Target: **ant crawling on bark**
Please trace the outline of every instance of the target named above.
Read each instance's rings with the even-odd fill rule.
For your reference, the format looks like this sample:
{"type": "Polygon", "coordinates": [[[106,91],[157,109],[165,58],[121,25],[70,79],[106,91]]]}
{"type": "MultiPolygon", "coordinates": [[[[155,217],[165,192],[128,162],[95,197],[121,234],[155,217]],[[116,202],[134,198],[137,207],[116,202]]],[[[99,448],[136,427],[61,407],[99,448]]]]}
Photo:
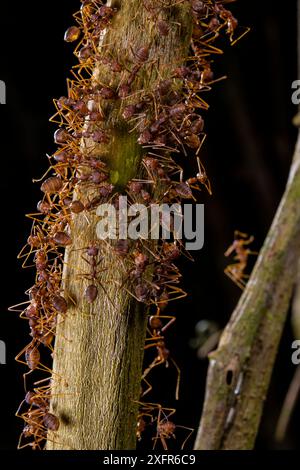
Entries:
{"type": "Polygon", "coordinates": [[[254,236],[249,236],[245,233],[236,230],[234,233],[234,241],[226,251],[225,254],[226,257],[230,256],[233,253],[235,253],[234,259],[237,262],[227,266],[224,271],[227,276],[239,287],[243,290],[250,275],[245,274],[245,270],[247,266],[249,255],[257,255],[258,253],[250,250],[247,246],[251,244],[254,240],[254,236]]]}
{"type": "Polygon", "coordinates": [[[53,386],[54,386],[52,377],[48,377],[46,378],[34,383],[35,387],[30,391],[27,392],[24,399],[20,404],[18,409],[15,415],[25,421],[25,425],[19,439],[18,449],[19,449],[29,446],[33,449],[42,449],[41,445],[45,443],[46,439],[53,440],[47,435],[49,431],[54,432],[58,431],[60,425],[60,421],[58,417],[50,411],[50,402],[51,398],[61,395],[53,393],[53,386]],[[33,440],[22,444],[23,437],[26,439],[33,438],[33,440]],[[27,411],[21,412],[22,408],[27,405],[29,407],[27,411]],[[42,386],[39,384],[47,382],[47,385],[42,386]]]}
{"type": "Polygon", "coordinates": [[[41,359],[37,341],[34,338],[29,344],[25,346],[15,358],[16,361],[23,364],[27,365],[30,371],[23,374],[24,386],[26,392],[26,376],[31,373],[35,370],[37,369],[46,370],[51,373],[50,369],[46,368],[46,367],[41,365],[40,360],[41,359]],[[22,359],[21,361],[20,358],[24,353],[25,355],[25,363],[22,359]]]}
{"type": "Polygon", "coordinates": [[[87,257],[84,255],[82,255],[82,259],[90,266],[90,272],[88,273],[79,274],[78,276],[85,279],[89,281],[89,284],[86,289],[84,295],[88,303],[93,304],[98,296],[99,292],[98,285],[102,288],[106,295],[110,303],[114,306],[114,305],[107,292],[105,288],[99,279],[99,275],[104,272],[105,272],[107,268],[102,268],[101,265],[105,257],[100,256],[100,249],[96,243],[92,243],[89,247],[83,249],[85,250],[87,257]]]}
{"type": "Polygon", "coordinates": [[[153,412],[155,408],[154,404],[150,403],[139,402],[137,403],[141,406],[139,408],[139,412],[137,418],[137,424],[136,435],[139,442],[142,438],[142,434],[145,430],[147,425],[152,424],[154,420],[153,412]],[[150,418],[150,423],[149,420],[146,421],[147,418],[150,418]]]}
{"type": "MultiPolygon", "coordinates": [[[[181,247],[175,242],[173,243],[163,242],[160,252],[154,256],[158,259],[158,264],[155,268],[154,273],[154,282],[159,285],[161,289],[166,290],[168,294],[168,301],[175,300],[186,297],[187,293],[182,289],[176,285],[180,282],[181,275],[179,270],[174,263],[175,260],[178,259],[182,252],[181,247]]],[[[156,302],[161,308],[160,300],[156,298],[156,302]]],[[[164,303],[164,300],[161,302],[164,303]]]]}
{"type": "Polygon", "coordinates": [[[150,1],[146,0],[143,0],[143,5],[144,7],[147,11],[157,29],[158,34],[162,37],[164,37],[168,35],[170,31],[170,27],[168,22],[163,18],[161,14],[163,9],[161,4],[152,5],[150,1]]]}
{"type": "Polygon", "coordinates": [[[27,388],[26,385],[26,376],[30,374],[37,369],[51,374],[55,374],[51,369],[44,365],[40,362],[41,356],[38,347],[40,343],[34,338],[29,344],[24,347],[16,357],[15,360],[20,363],[27,365],[29,369],[29,371],[23,374],[24,386],[25,392],[27,388]],[[25,357],[25,361],[20,359],[23,354],[25,357]]]}
{"type": "Polygon", "coordinates": [[[182,199],[191,199],[196,200],[193,194],[192,189],[199,189],[198,185],[203,185],[206,189],[210,195],[212,194],[211,185],[205,169],[198,156],[197,158],[198,170],[199,170],[195,177],[188,178],[186,181],[183,181],[183,169],[180,170],[180,182],[173,182],[168,189],[164,194],[164,197],[169,195],[173,198],[178,197],[182,199]]]}
{"type": "Polygon", "coordinates": [[[149,256],[139,249],[135,249],[132,253],[130,261],[131,267],[130,265],[129,270],[125,268],[126,275],[123,281],[120,286],[120,288],[124,288],[133,298],[139,302],[149,304],[152,293],[159,289],[159,287],[151,281],[151,275],[147,276],[146,271],[148,267],[152,262],[150,264],[149,256]],[[127,288],[126,285],[129,282],[131,289],[127,288]]]}
{"type": "Polygon", "coordinates": [[[54,432],[58,430],[60,423],[59,418],[52,413],[49,412],[49,403],[45,402],[40,399],[39,400],[28,392],[24,400],[29,403],[30,407],[28,411],[21,414],[17,410],[16,416],[24,420],[25,425],[20,437],[18,445],[18,449],[21,449],[30,445],[33,449],[41,449],[40,444],[46,440],[48,431],[54,432]],[[33,442],[29,442],[23,445],[21,445],[23,437],[28,438],[33,437],[33,442]],[[33,405],[38,408],[33,409],[33,405]],[[35,403],[31,401],[35,399],[35,403]]]}
{"type": "Polygon", "coordinates": [[[170,408],[164,408],[161,404],[157,403],[145,402],[137,402],[139,406],[139,412],[137,418],[137,431],[136,433],[138,440],[141,440],[142,434],[145,430],[147,425],[153,425],[158,419],[160,410],[169,414],[170,417],[177,410],[170,408]]]}

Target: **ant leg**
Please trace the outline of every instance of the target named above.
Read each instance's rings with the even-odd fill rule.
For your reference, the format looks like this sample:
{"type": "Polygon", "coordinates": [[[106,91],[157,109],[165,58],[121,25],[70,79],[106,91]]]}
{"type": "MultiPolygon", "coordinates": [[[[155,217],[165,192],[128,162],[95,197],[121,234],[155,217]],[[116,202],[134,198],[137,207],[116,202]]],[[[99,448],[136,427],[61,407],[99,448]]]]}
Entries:
{"type": "Polygon", "coordinates": [[[12,306],[8,308],[8,311],[15,312],[21,312],[20,318],[21,316],[24,312],[25,312],[26,308],[22,310],[18,309],[15,308],[23,305],[27,305],[31,303],[31,300],[27,301],[26,301],[12,306]]]}
{"type": "Polygon", "coordinates": [[[179,400],[179,389],[180,385],[181,373],[180,369],[176,362],[175,362],[173,358],[169,358],[169,359],[173,364],[177,371],[177,377],[175,393],[175,399],[178,400],[179,400]]]}
{"type": "Polygon", "coordinates": [[[241,35],[232,42],[231,41],[231,46],[233,46],[247,34],[249,33],[251,29],[250,27],[246,27],[246,30],[242,33],[241,34],[241,35]]]}
{"type": "Polygon", "coordinates": [[[174,0],[176,1],[171,0],[171,2],[169,1],[164,0],[160,0],[161,5],[162,3],[163,8],[171,8],[177,5],[181,4],[185,2],[185,0],[174,0]]]}
{"type": "MultiPolygon", "coordinates": [[[[173,290],[171,290],[168,292],[170,296],[173,294],[177,294],[178,292],[178,295],[168,300],[171,301],[178,300],[182,298],[185,298],[188,294],[185,292],[180,288],[175,287],[174,285],[170,285],[166,284],[166,286],[173,290]]],[[[161,303],[162,302],[158,301],[157,304],[161,303]]]]}
{"type": "Polygon", "coordinates": [[[251,244],[254,240],[254,236],[251,236],[247,239],[249,240],[243,240],[243,245],[247,245],[251,244]]]}
{"type": "Polygon", "coordinates": [[[30,255],[33,249],[34,248],[30,247],[30,250],[29,254],[27,253],[24,254],[25,249],[29,246],[27,242],[22,248],[18,254],[17,257],[17,259],[21,259],[27,256],[31,256],[30,255]]]}
{"type": "Polygon", "coordinates": [[[161,364],[165,362],[165,360],[158,359],[157,356],[150,365],[146,368],[144,372],[143,371],[142,379],[146,379],[144,378],[150,373],[152,369],[161,364]]]}
{"type": "Polygon", "coordinates": [[[237,276],[233,274],[229,268],[230,268],[235,265],[231,265],[226,268],[225,269],[224,271],[227,276],[242,290],[244,290],[245,286],[245,283],[241,282],[241,281],[237,276]]]}
{"type": "Polygon", "coordinates": [[[156,434],[155,438],[153,438],[154,441],[153,450],[155,449],[157,441],[160,438],[159,433],[158,424],[160,423],[161,419],[160,420],[161,415],[161,411],[162,407],[160,405],[159,408],[157,419],[156,434]]]}
{"type": "Polygon", "coordinates": [[[235,230],[234,232],[234,236],[235,240],[237,238],[243,238],[247,239],[248,235],[247,233],[242,232],[238,230],[235,230]]]}
{"type": "Polygon", "coordinates": [[[112,301],[107,291],[100,281],[98,279],[97,281],[98,283],[103,290],[106,295],[109,302],[116,311],[117,309],[116,305],[112,302],[112,301]]]}
{"type": "Polygon", "coordinates": [[[151,384],[150,384],[143,376],[142,381],[144,381],[148,388],[141,394],[141,397],[143,397],[149,393],[152,389],[153,388],[151,384]]]}
{"type": "MultiPolygon", "coordinates": [[[[32,179],[32,181],[33,183],[40,182],[46,177],[51,170],[55,170],[55,167],[58,168],[62,166],[66,166],[66,165],[65,163],[61,164],[60,164],[59,163],[54,166],[49,166],[49,167],[43,175],[38,179],[32,179]]],[[[49,159],[49,156],[48,157],[49,159]]]]}
{"type": "MultiPolygon", "coordinates": [[[[161,336],[159,336],[157,337],[146,338],[146,341],[157,340],[162,340],[165,338],[161,336]]],[[[144,345],[144,350],[145,350],[149,349],[153,347],[157,347],[157,342],[151,344],[149,344],[145,346],[144,345]]]]}
{"type": "Polygon", "coordinates": [[[224,256],[228,257],[228,255],[229,257],[234,250],[235,250],[235,245],[233,244],[235,243],[231,244],[227,250],[225,251],[224,256]]]}
{"type": "Polygon", "coordinates": [[[27,349],[35,347],[35,340],[32,340],[29,344],[24,347],[17,355],[15,358],[15,361],[19,362],[19,363],[27,365],[27,363],[18,359],[25,353],[27,349]]]}
{"type": "Polygon", "coordinates": [[[28,375],[32,373],[34,369],[31,369],[31,370],[23,374],[24,389],[26,393],[27,392],[26,377],[28,375]]]}
{"type": "Polygon", "coordinates": [[[32,443],[30,442],[23,445],[21,445],[24,434],[24,433],[23,431],[20,435],[17,447],[18,450],[20,450],[32,445],[32,443]]]}
{"type": "Polygon", "coordinates": [[[212,88],[209,86],[219,82],[227,79],[228,78],[225,74],[224,76],[222,76],[216,79],[212,80],[208,82],[205,82],[205,86],[203,84],[202,92],[206,86],[209,89],[205,90],[206,91],[210,91],[212,88]]]}
{"type": "Polygon", "coordinates": [[[134,294],[125,287],[123,287],[126,292],[133,297],[136,301],[140,303],[141,301],[141,300],[137,298],[134,294]]]}
{"type": "Polygon", "coordinates": [[[167,443],[166,445],[166,440],[163,436],[159,435],[159,436],[152,439],[155,441],[153,446],[153,450],[154,450],[156,446],[157,440],[160,440],[162,444],[164,450],[168,450],[167,443]]]}
{"type": "Polygon", "coordinates": [[[162,408],[162,412],[165,416],[166,421],[167,420],[176,413],[176,409],[174,408],[162,408]],[[167,412],[168,412],[168,414],[164,413],[167,412]]]}
{"type": "Polygon", "coordinates": [[[170,321],[159,331],[164,332],[176,321],[176,318],[171,316],[160,316],[160,318],[166,318],[164,319],[170,318],[170,321]]]}
{"type": "MultiPolygon", "coordinates": [[[[52,376],[48,376],[50,377],[47,377],[41,380],[34,382],[34,385],[38,385],[42,383],[44,383],[48,381],[51,382],[52,380],[52,376]]],[[[51,388],[51,384],[48,385],[44,387],[48,387],[51,388]]]]}
{"type": "Polygon", "coordinates": [[[170,131],[171,133],[174,138],[179,144],[180,145],[185,156],[187,157],[187,153],[183,143],[181,141],[171,129],[170,131]]]}
{"type": "Polygon", "coordinates": [[[181,447],[181,450],[183,450],[186,443],[189,439],[194,431],[194,429],[192,428],[186,427],[184,426],[178,425],[175,427],[185,429],[191,431],[188,434],[188,435],[184,441],[181,447]]]}
{"type": "Polygon", "coordinates": [[[255,251],[247,250],[248,255],[257,255],[255,256],[259,255],[259,252],[255,251]]]}
{"type": "Polygon", "coordinates": [[[22,418],[22,415],[19,414],[21,409],[22,409],[23,404],[27,401],[24,399],[20,404],[15,414],[16,417],[22,418]]]}
{"type": "MultiPolygon", "coordinates": [[[[222,55],[223,53],[223,51],[219,48],[216,47],[209,43],[215,38],[212,38],[207,41],[201,41],[203,40],[198,41],[199,45],[201,48],[201,55],[203,55],[203,53],[207,53],[207,55],[214,54],[222,55]]],[[[197,45],[196,48],[194,49],[197,49],[197,45]]],[[[197,58],[197,55],[196,56],[197,58]]]]}

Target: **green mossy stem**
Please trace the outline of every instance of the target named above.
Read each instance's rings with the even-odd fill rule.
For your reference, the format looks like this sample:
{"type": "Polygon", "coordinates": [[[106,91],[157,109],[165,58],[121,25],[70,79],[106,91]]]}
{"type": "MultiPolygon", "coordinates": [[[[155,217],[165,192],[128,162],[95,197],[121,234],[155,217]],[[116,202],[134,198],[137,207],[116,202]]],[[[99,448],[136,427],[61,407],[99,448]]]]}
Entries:
{"type": "MultiPolygon", "coordinates": [[[[136,420],[141,387],[142,365],[147,318],[147,309],[135,301],[125,288],[120,258],[115,255],[110,245],[103,243],[101,249],[104,258],[101,264],[101,284],[98,297],[93,304],[88,304],[83,294],[89,282],[81,276],[89,271],[89,266],[83,258],[85,250],[96,238],[95,234],[98,217],[92,213],[74,215],[71,226],[72,246],[66,250],[63,279],[64,294],[70,304],[65,318],[59,318],[54,351],[52,400],[50,409],[61,419],[58,432],[49,432],[46,449],[51,450],[117,450],[134,449],[136,444],[136,420]]],[[[164,38],[159,38],[155,26],[139,0],[126,0],[110,3],[119,9],[102,42],[114,58],[122,62],[123,56],[137,50],[142,46],[151,45],[149,61],[143,67],[139,78],[135,84],[135,90],[145,93],[155,86],[158,79],[170,77],[172,68],[186,60],[191,36],[192,24],[189,5],[184,3],[168,9],[165,16],[170,23],[170,34],[164,38]]],[[[81,144],[84,150],[94,147],[90,155],[101,156],[109,168],[111,180],[118,190],[123,190],[129,180],[140,175],[142,148],[136,144],[137,133],[128,133],[129,128],[121,116],[123,107],[130,102],[130,98],[124,101],[118,100],[102,103],[111,144],[96,146],[87,139],[81,144]]],[[[115,88],[119,83],[105,65],[100,62],[95,67],[93,78],[115,88]]],[[[84,202],[91,196],[91,190],[80,188],[80,195],[84,202]]]]}
{"type": "Polygon", "coordinates": [[[120,192],[124,191],[129,181],[136,177],[138,175],[138,171],[140,164],[143,151],[142,147],[137,142],[137,138],[136,133],[129,134],[128,129],[124,128],[115,128],[112,133],[111,138],[110,154],[111,156],[108,161],[108,164],[110,172],[110,182],[114,185],[116,190],[120,192]]]}

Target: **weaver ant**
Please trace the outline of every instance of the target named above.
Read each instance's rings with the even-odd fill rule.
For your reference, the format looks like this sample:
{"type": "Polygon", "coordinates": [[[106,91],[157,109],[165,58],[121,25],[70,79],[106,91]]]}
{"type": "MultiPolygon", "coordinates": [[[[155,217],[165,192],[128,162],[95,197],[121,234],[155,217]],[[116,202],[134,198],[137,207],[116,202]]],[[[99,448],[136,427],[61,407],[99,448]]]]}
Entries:
{"type": "Polygon", "coordinates": [[[24,386],[25,392],[27,388],[26,385],[26,376],[30,374],[35,370],[39,370],[50,373],[50,374],[54,374],[54,372],[46,366],[40,362],[41,356],[38,347],[38,341],[34,338],[29,344],[25,346],[15,358],[16,361],[20,363],[28,366],[29,371],[23,374],[24,386]],[[19,358],[24,354],[25,356],[25,362],[19,358]]]}
{"type": "Polygon", "coordinates": [[[106,268],[99,267],[103,261],[104,257],[102,256],[99,257],[100,250],[95,244],[91,244],[90,246],[84,249],[88,258],[82,255],[82,259],[90,266],[90,273],[79,274],[78,276],[85,279],[89,281],[90,283],[85,290],[84,295],[88,303],[93,303],[97,299],[99,292],[98,285],[102,288],[106,295],[110,303],[113,304],[105,288],[99,279],[99,274],[100,274],[106,271],[106,268]]]}
{"type": "Polygon", "coordinates": [[[160,440],[164,450],[168,450],[167,440],[171,438],[176,439],[175,430],[179,428],[184,429],[190,431],[181,446],[181,450],[183,449],[186,443],[195,429],[180,425],[176,425],[173,421],[170,421],[170,417],[175,414],[176,409],[163,408],[159,405],[158,412],[156,430],[156,435],[154,439],[153,437],[154,443],[153,449],[155,449],[158,440],[160,440]]]}
{"type": "MultiPolygon", "coordinates": [[[[143,371],[142,379],[145,380],[145,379],[152,369],[160,365],[165,364],[165,367],[169,367],[169,360],[173,364],[177,372],[177,379],[175,395],[176,400],[180,399],[179,398],[179,393],[180,377],[181,373],[179,368],[177,364],[174,359],[170,357],[170,352],[167,348],[164,340],[158,336],[158,339],[153,343],[145,346],[145,350],[150,348],[155,347],[157,351],[157,355],[150,365],[143,371]]],[[[143,396],[150,391],[152,387],[149,387],[143,394],[143,396]]]]}
{"type": "Polygon", "coordinates": [[[30,446],[34,449],[41,449],[40,444],[46,440],[48,431],[58,431],[60,423],[58,417],[48,411],[50,405],[40,402],[41,406],[39,404],[37,409],[32,409],[33,404],[28,411],[21,414],[16,413],[16,416],[24,420],[25,424],[24,428],[20,436],[18,445],[18,449],[21,449],[25,447],[30,446]],[[24,435],[25,438],[29,438],[33,437],[35,441],[21,445],[22,439],[24,435]]]}
{"type": "Polygon", "coordinates": [[[204,185],[210,195],[212,194],[211,185],[207,175],[204,167],[199,158],[198,156],[197,158],[197,162],[199,171],[196,176],[196,177],[189,178],[186,182],[189,186],[191,186],[197,183],[200,184],[204,185]]]}
{"type": "Polygon", "coordinates": [[[167,408],[158,403],[150,403],[138,402],[140,406],[137,423],[137,438],[141,440],[141,435],[144,431],[147,425],[155,425],[156,429],[156,436],[151,439],[154,441],[153,448],[154,450],[159,439],[165,451],[168,450],[167,440],[171,438],[175,438],[175,430],[179,428],[190,431],[188,435],[181,446],[182,450],[190,437],[194,429],[179,425],[175,425],[175,422],[170,421],[170,417],[174,415],[176,411],[174,408],[167,408]],[[151,422],[145,422],[148,417],[151,422]]]}
{"type": "Polygon", "coordinates": [[[149,317],[149,321],[150,335],[152,335],[148,338],[146,338],[146,341],[163,339],[162,335],[176,320],[176,318],[172,316],[168,316],[160,315],[160,308],[158,308],[156,314],[149,317]],[[168,320],[168,322],[164,325],[162,320],[168,320]]]}
{"type": "Polygon", "coordinates": [[[214,10],[218,15],[224,22],[224,26],[227,27],[226,33],[229,35],[231,44],[232,45],[236,44],[243,37],[250,31],[250,28],[246,28],[246,30],[239,36],[234,40],[233,37],[236,30],[238,26],[238,22],[237,20],[229,10],[225,9],[225,7],[218,3],[213,6],[214,10]]]}
{"type": "Polygon", "coordinates": [[[236,230],[234,233],[234,241],[226,251],[225,254],[226,257],[230,256],[234,251],[235,253],[234,260],[236,260],[236,263],[227,266],[224,271],[227,276],[239,287],[243,290],[247,282],[246,281],[250,276],[244,273],[247,266],[249,255],[257,255],[258,253],[250,250],[246,247],[254,241],[254,237],[241,232],[236,230]]]}

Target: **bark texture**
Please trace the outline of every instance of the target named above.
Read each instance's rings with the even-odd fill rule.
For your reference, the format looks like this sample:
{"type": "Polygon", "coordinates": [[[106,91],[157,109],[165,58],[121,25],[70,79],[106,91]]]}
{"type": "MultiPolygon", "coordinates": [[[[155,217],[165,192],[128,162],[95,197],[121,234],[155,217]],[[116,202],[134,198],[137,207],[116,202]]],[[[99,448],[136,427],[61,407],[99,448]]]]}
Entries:
{"type": "MultiPolygon", "coordinates": [[[[48,435],[47,449],[106,450],[134,449],[136,441],[136,420],[139,398],[147,314],[144,307],[136,302],[124,287],[124,267],[109,244],[102,243],[103,260],[98,265],[100,283],[98,299],[91,305],[82,297],[88,281],[81,275],[89,272],[89,266],[84,257],[84,251],[96,238],[96,226],[98,219],[96,215],[82,213],[74,217],[71,228],[73,244],[66,252],[64,272],[64,291],[70,306],[65,317],[60,319],[57,331],[54,354],[53,394],[51,409],[60,418],[60,429],[48,435]]],[[[137,93],[151,89],[158,77],[165,78],[170,72],[170,64],[181,63],[183,58],[187,56],[191,32],[191,19],[188,5],[179,4],[169,9],[166,14],[171,28],[170,34],[164,38],[158,38],[157,30],[149,19],[149,14],[140,0],[126,0],[107,3],[118,9],[112,24],[100,41],[99,51],[103,46],[121,63],[125,55],[144,46],[149,46],[150,52],[149,59],[135,85],[137,93]]],[[[124,100],[115,100],[113,104],[103,103],[107,125],[110,131],[111,139],[110,145],[95,147],[91,154],[104,158],[110,170],[111,182],[121,191],[129,180],[139,175],[139,166],[142,156],[142,147],[136,144],[137,135],[120,117],[124,100]]],[[[107,84],[109,73],[111,76],[110,87],[117,85],[108,67],[99,61],[93,73],[94,78],[107,84]]],[[[93,195],[87,190],[86,195],[81,188],[81,200],[87,200],[93,195]]],[[[86,140],[82,142],[83,148],[88,148],[90,142],[86,140]]],[[[130,97],[125,103],[130,104],[130,97]]]]}

